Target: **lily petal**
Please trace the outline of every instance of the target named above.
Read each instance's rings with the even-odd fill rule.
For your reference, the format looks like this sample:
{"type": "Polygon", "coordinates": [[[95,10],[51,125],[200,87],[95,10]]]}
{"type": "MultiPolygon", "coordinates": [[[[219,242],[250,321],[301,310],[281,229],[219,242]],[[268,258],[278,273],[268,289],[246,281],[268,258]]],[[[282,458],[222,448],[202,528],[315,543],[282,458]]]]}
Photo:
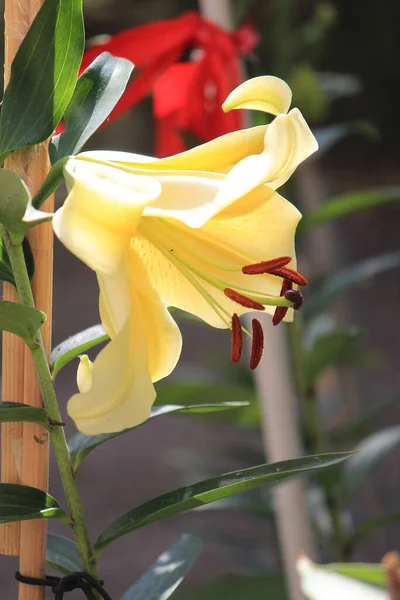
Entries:
{"type": "Polygon", "coordinates": [[[149,417],[151,408],[156,396],[149,372],[147,354],[144,350],[146,342],[144,329],[140,320],[139,305],[136,299],[135,306],[135,318],[130,318],[115,339],[110,342],[99,354],[93,363],[92,378],[92,384],[88,391],[72,396],[67,405],[68,414],[74,420],[78,430],[87,435],[95,435],[102,433],[118,432],[126,428],[138,425],[149,417]]]}
{"type": "Polygon", "coordinates": [[[298,109],[293,109],[286,115],[280,114],[266,130],[264,151],[260,154],[248,156],[234,166],[228,174],[220,188],[218,195],[215,201],[217,204],[228,205],[232,203],[242,196],[247,194],[261,184],[266,184],[271,188],[276,189],[285,183],[298,166],[302,162],[318,149],[318,144],[302,115],[298,109]]]}
{"type": "Polygon", "coordinates": [[[99,273],[110,274],[115,271],[140,219],[144,207],[152,202],[160,194],[161,186],[154,178],[125,173],[113,167],[70,158],[65,167],[66,179],[70,192],[62,208],[55,213],[53,220],[53,227],[56,234],[66,247],[91,268],[99,273]]]}
{"type": "Polygon", "coordinates": [[[262,111],[271,114],[276,115],[288,112],[292,98],[292,93],[290,88],[284,80],[273,76],[260,76],[245,81],[231,92],[223,104],[222,109],[227,112],[233,109],[246,109],[262,111]]]}
{"type": "Polygon", "coordinates": [[[285,183],[298,166],[319,149],[317,141],[300,111],[296,107],[286,115],[279,115],[273,122],[266,132],[264,153],[270,157],[271,164],[267,182],[270,187],[276,189],[285,183]]]}
{"type": "Polygon", "coordinates": [[[77,372],[77,385],[80,393],[88,392],[92,384],[92,377],[93,363],[86,354],[79,357],[80,361],[77,372]]]}
{"type": "Polygon", "coordinates": [[[175,366],[181,351],[181,335],[178,327],[154,290],[151,288],[141,260],[131,251],[127,251],[114,277],[100,276],[99,280],[101,291],[101,318],[112,340],[99,354],[91,366],[84,358],[78,370],[78,381],[81,393],[74,395],[69,401],[67,407],[68,413],[75,422],[79,430],[88,435],[121,431],[126,428],[139,425],[149,417],[151,408],[156,396],[153,382],[169,374],[175,366]]]}
{"type": "MultiPolygon", "coordinates": [[[[244,275],[241,270],[243,266],[279,256],[294,256],[294,232],[301,216],[296,208],[275,192],[265,186],[261,186],[250,195],[208,221],[203,227],[194,230],[176,221],[165,222],[157,218],[143,216],[139,229],[143,236],[133,238],[131,245],[141,258],[148,274],[151,284],[166,303],[191,313],[213,326],[223,328],[227,326],[226,322],[212,307],[213,300],[231,317],[232,313],[243,314],[249,310],[235,304],[223,294],[224,286],[238,289],[245,288],[251,292],[279,296],[282,280],[272,275],[252,276],[244,275]],[[213,285],[210,278],[218,279],[221,284],[219,289],[213,285]],[[206,292],[208,299],[199,291],[199,286],[206,292]]],[[[289,311],[286,320],[292,320],[292,311],[289,311]]],[[[274,307],[266,307],[267,311],[274,313],[274,307]]],[[[295,267],[295,259],[290,266],[295,267]]]]}
{"type": "Polygon", "coordinates": [[[151,380],[155,382],[170,374],[176,365],[180,355],[182,346],[182,338],[179,328],[156,292],[151,285],[148,274],[141,259],[132,249],[127,251],[126,259],[121,264],[117,272],[111,277],[99,276],[100,296],[100,312],[102,323],[112,340],[122,328],[125,321],[131,313],[133,319],[140,319],[145,332],[146,346],[141,350],[148,353],[148,369],[150,373],[151,380]],[[140,310],[139,314],[132,313],[132,309],[129,299],[129,286],[133,287],[136,293],[140,310]]]}
{"type": "Polygon", "coordinates": [[[124,152],[102,151],[91,151],[80,154],[81,157],[89,157],[118,163],[132,168],[158,170],[183,170],[216,172],[225,173],[228,169],[248,155],[262,152],[264,145],[264,139],[267,126],[257,126],[233,132],[219,137],[211,141],[179,154],[161,159],[155,159],[150,157],[124,152]]]}

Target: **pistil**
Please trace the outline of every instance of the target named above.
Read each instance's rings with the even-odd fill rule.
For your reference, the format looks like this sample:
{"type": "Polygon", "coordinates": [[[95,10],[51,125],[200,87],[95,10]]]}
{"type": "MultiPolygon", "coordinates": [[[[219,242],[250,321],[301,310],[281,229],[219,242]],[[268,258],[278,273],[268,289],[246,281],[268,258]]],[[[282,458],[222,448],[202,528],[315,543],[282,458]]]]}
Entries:
{"type": "MultiPolygon", "coordinates": [[[[278,306],[275,310],[274,314],[272,318],[272,324],[275,326],[282,322],[288,311],[288,307],[278,306]]],[[[281,291],[279,296],[285,296],[286,298],[286,293],[292,290],[293,283],[285,278],[282,283],[281,291]]]]}

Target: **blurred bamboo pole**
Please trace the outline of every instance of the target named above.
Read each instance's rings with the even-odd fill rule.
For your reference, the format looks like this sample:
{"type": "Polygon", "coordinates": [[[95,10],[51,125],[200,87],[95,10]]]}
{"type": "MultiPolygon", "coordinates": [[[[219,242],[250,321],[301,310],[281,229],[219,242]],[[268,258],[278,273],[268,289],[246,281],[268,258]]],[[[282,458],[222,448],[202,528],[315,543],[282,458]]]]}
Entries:
{"type": "MultiPolygon", "coordinates": [[[[298,457],[302,455],[296,413],[296,402],[291,385],[292,378],[283,326],[274,329],[270,317],[261,315],[267,341],[263,359],[255,374],[255,382],[263,413],[263,430],[267,460],[277,461],[298,457]]],[[[306,551],[308,555],[312,555],[312,538],[310,520],[307,508],[304,481],[299,480],[279,485],[274,491],[274,504],[277,522],[277,526],[284,571],[290,600],[303,600],[304,596],[301,591],[296,566],[297,553],[301,550],[306,551]]],[[[203,16],[213,21],[226,30],[231,30],[233,26],[231,8],[229,0],[199,0],[199,6],[203,16]]]]}
{"type": "MultiPolygon", "coordinates": [[[[35,261],[35,274],[32,285],[36,305],[47,314],[47,320],[42,330],[46,351],[50,351],[52,295],[52,232],[50,223],[33,229],[29,237],[35,261]]],[[[48,488],[48,471],[49,443],[47,432],[37,425],[24,422],[22,440],[21,475],[21,483],[45,490],[48,488]]],[[[12,59],[44,0],[5,0],[5,40],[7,51],[6,78],[9,73],[12,59]]],[[[20,571],[25,575],[43,578],[45,566],[46,536],[46,519],[21,522],[20,553],[20,571]]],[[[47,173],[49,166],[47,143],[14,152],[8,161],[8,167],[16,171],[28,186],[32,194],[36,192],[47,173]]],[[[17,367],[20,374],[23,369],[23,402],[34,406],[42,406],[42,400],[29,350],[23,347],[23,357],[17,367]]],[[[42,600],[44,596],[44,588],[20,584],[19,589],[19,600],[42,600]]],[[[52,211],[53,206],[53,197],[46,202],[44,210],[52,211]]]]}
{"type": "MultiPolygon", "coordinates": [[[[263,357],[259,367],[255,372],[255,381],[262,409],[264,442],[267,459],[270,463],[298,457],[303,454],[298,425],[298,404],[293,388],[293,378],[288,354],[284,328],[292,326],[283,324],[274,328],[269,315],[260,315],[266,341],[263,357]]],[[[304,598],[300,587],[296,564],[299,551],[304,550],[308,556],[313,555],[313,542],[304,479],[297,479],[274,487],[272,491],[284,572],[290,600],[300,600],[304,598]]]]}

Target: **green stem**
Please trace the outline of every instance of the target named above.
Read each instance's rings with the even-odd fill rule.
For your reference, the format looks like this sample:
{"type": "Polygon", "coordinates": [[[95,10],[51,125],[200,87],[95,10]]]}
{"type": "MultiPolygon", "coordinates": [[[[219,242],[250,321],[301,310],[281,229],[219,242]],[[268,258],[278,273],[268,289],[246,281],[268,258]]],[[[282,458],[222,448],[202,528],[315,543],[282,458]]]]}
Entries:
{"type": "MultiPolygon", "coordinates": [[[[323,421],[319,412],[314,388],[308,386],[304,376],[302,338],[302,325],[300,316],[296,314],[294,322],[288,329],[288,340],[294,376],[295,383],[305,423],[306,433],[309,440],[310,449],[313,454],[322,454],[329,451],[325,440],[323,421]]],[[[321,475],[321,483],[324,490],[326,503],[330,516],[332,527],[334,549],[336,560],[340,562],[345,560],[345,538],[341,521],[341,505],[335,483],[328,472],[327,476],[321,475]]]]}
{"type": "MultiPolygon", "coordinates": [[[[96,561],[89,538],[80,497],[72,469],[69,451],[65,437],[63,427],[59,425],[62,421],[58,406],[56,395],[41,335],[39,331],[35,347],[31,348],[32,356],[45,408],[51,427],[50,433],[58,467],[69,508],[72,526],[75,536],[83,567],[87,573],[97,578],[97,570],[96,561]]],[[[20,300],[23,304],[34,307],[34,300],[25,262],[22,245],[13,245],[7,231],[3,227],[2,234],[12,268],[20,300]]]]}

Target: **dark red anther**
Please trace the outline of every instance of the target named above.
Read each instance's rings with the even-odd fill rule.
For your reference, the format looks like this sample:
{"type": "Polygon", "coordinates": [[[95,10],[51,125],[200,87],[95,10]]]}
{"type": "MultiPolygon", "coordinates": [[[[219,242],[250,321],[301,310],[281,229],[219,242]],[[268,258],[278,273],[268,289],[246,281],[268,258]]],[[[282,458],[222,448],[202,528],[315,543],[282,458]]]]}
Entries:
{"type": "Polygon", "coordinates": [[[252,345],[251,352],[250,361],[249,365],[251,370],[254,370],[259,364],[262,357],[264,346],[264,335],[261,323],[256,319],[252,319],[252,345]]]}
{"type": "Polygon", "coordinates": [[[224,288],[224,294],[230,299],[247,308],[255,310],[260,310],[264,311],[265,307],[260,303],[249,298],[235,291],[230,288],[224,288]]]}
{"type": "Polygon", "coordinates": [[[242,273],[252,275],[261,274],[267,274],[277,269],[285,266],[291,261],[291,257],[287,256],[283,256],[281,257],[275,258],[268,261],[263,261],[255,264],[247,265],[242,268],[242,273]]]}
{"type": "Polygon", "coordinates": [[[302,275],[295,270],[288,267],[283,267],[274,270],[271,274],[282,277],[284,279],[286,279],[298,285],[303,286],[307,286],[308,284],[307,279],[302,275]]]}
{"type": "Polygon", "coordinates": [[[243,345],[243,336],[241,323],[238,316],[235,312],[232,317],[232,323],[231,346],[231,359],[233,363],[238,363],[242,355],[243,345]]]}
{"type": "Polygon", "coordinates": [[[303,303],[304,298],[302,293],[298,289],[294,290],[290,289],[286,291],[284,295],[286,299],[293,303],[293,308],[298,311],[301,307],[303,303]]]}
{"type": "MultiPolygon", "coordinates": [[[[282,306],[278,306],[275,310],[274,314],[272,318],[272,324],[275,326],[282,322],[288,311],[288,307],[282,306]]],[[[281,291],[280,292],[280,296],[285,296],[286,298],[286,293],[292,290],[293,283],[285,278],[282,283],[281,291]]]]}

